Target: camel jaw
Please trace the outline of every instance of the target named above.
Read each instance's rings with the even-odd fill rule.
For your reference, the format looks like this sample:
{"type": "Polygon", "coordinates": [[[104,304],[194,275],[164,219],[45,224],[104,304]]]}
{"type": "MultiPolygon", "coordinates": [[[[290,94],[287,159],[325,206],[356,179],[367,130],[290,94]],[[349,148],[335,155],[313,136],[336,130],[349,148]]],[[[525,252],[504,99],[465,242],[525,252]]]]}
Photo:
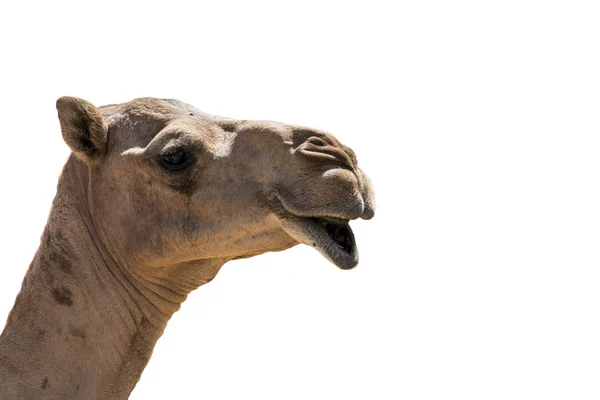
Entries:
{"type": "Polygon", "coordinates": [[[292,237],[300,242],[315,248],[325,257],[339,268],[346,270],[354,268],[358,264],[359,258],[358,251],[353,233],[348,220],[340,220],[335,218],[321,217],[306,217],[290,216],[282,220],[282,225],[285,231],[292,237]]]}

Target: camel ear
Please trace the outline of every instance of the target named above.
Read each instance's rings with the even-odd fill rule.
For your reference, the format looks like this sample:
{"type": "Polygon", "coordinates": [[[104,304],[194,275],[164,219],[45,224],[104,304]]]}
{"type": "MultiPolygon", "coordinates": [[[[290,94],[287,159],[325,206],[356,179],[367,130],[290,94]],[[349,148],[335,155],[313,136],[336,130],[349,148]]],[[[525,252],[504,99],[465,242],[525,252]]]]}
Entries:
{"type": "Polygon", "coordinates": [[[76,97],[62,97],[57,100],[56,105],[63,138],[72,151],[82,158],[90,160],[97,158],[106,152],[107,140],[107,128],[99,109],[87,101],[76,97]]]}

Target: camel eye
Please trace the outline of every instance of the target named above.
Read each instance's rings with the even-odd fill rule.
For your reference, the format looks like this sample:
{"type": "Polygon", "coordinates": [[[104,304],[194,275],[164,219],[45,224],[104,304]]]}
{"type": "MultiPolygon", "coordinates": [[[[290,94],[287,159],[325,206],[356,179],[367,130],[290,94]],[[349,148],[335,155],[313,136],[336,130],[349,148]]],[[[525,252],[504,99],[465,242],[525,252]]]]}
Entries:
{"type": "Polygon", "coordinates": [[[173,171],[178,171],[183,169],[190,164],[190,158],[184,151],[180,150],[176,150],[166,154],[161,157],[160,163],[164,168],[173,171]]]}

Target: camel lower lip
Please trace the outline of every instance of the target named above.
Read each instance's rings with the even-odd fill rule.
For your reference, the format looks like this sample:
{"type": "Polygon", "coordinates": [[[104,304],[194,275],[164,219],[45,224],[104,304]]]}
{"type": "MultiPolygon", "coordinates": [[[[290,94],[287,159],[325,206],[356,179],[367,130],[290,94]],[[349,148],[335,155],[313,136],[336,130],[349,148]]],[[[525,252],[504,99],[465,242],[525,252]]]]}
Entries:
{"type": "Polygon", "coordinates": [[[325,257],[341,269],[353,269],[358,263],[358,252],[354,236],[347,220],[342,220],[334,218],[322,217],[300,217],[294,216],[284,220],[283,226],[290,235],[302,243],[309,245],[315,248],[325,257]]]}

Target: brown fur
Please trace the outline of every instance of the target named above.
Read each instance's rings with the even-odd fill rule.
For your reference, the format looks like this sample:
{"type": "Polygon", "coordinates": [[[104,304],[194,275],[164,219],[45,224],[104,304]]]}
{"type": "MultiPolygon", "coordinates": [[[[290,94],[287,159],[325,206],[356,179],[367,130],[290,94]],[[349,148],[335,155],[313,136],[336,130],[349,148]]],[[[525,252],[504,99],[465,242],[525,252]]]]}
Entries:
{"type": "Polygon", "coordinates": [[[355,218],[371,219],[375,210],[371,183],[357,166],[356,155],[331,135],[311,129],[263,121],[239,121],[209,116],[181,102],[147,98],[98,108],[80,98],[59,98],[57,105],[63,138],[73,151],[61,175],[49,219],[40,244],[0,339],[0,399],[126,399],[134,387],[169,319],[191,291],[213,279],[223,264],[230,260],[283,250],[302,242],[313,246],[341,268],[353,268],[359,256],[342,253],[310,217],[323,217],[340,224],[355,218]],[[185,151],[187,166],[175,172],[167,162],[176,149],[185,151]]]}

